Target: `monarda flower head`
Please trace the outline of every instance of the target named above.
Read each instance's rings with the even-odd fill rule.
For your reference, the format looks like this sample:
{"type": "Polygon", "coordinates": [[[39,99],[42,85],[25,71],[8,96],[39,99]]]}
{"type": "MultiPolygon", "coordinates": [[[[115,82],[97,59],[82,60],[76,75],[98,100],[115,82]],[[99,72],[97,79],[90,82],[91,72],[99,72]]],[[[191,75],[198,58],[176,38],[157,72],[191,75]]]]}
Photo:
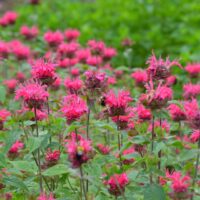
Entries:
{"type": "Polygon", "coordinates": [[[85,81],[85,86],[87,90],[94,91],[98,91],[100,92],[104,90],[106,86],[106,75],[105,73],[91,70],[89,70],[84,73],[84,74],[86,78],[85,81]]]}
{"type": "Polygon", "coordinates": [[[68,158],[71,163],[73,168],[79,168],[82,164],[87,162],[88,160],[92,158],[93,154],[93,150],[92,145],[90,140],[87,140],[83,138],[81,138],[78,140],[74,139],[68,140],[66,146],[66,150],[68,154],[68,158]]]}
{"type": "Polygon", "coordinates": [[[110,153],[111,149],[109,146],[104,145],[100,143],[96,145],[96,146],[100,153],[104,155],[108,155],[110,153]]]}
{"type": "Polygon", "coordinates": [[[17,40],[13,40],[15,41],[11,41],[9,44],[10,48],[11,48],[12,52],[18,60],[25,60],[29,58],[31,54],[30,48],[27,46],[23,44],[19,41],[17,40]]]}
{"type": "Polygon", "coordinates": [[[72,122],[77,120],[84,114],[88,111],[88,109],[85,101],[83,100],[78,96],[74,94],[73,94],[65,97],[63,103],[61,110],[66,118],[68,123],[70,124],[72,122]]]}
{"type": "Polygon", "coordinates": [[[50,149],[48,149],[45,155],[45,160],[48,167],[51,166],[56,165],[54,164],[58,164],[57,163],[60,158],[60,151],[59,150],[55,150],[53,151],[50,149]]]}
{"type": "Polygon", "coordinates": [[[182,121],[186,119],[186,117],[185,113],[183,109],[181,109],[181,107],[175,104],[170,104],[168,108],[170,115],[173,121],[182,121]]]}
{"type": "Polygon", "coordinates": [[[170,76],[170,68],[175,65],[180,67],[181,69],[182,67],[178,61],[177,60],[171,61],[170,61],[168,57],[165,61],[160,57],[158,60],[156,57],[154,53],[153,53],[151,57],[150,57],[146,63],[146,64],[150,65],[149,66],[147,70],[147,73],[150,80],[156,80],[165,79],[170,76]]]}
{"type": "Polygon", "coordinates": [[[135,81],[136,86],[142,86],[143,87],[146,83],[148,79],[148,77],[146,71],[142,70],[137,70],[131,74],[131,76],[135,81]]]}
{"type": "Polygon", "coordinates": [[[144,105],[152,109],[159,109],[165,106],[169,100],[171,100],[173,96],[173,92],[172,89],[164,85],[159,84],[155,90],[153,84],[153,83],[151,80],[148,85],[147,83],[146,85],[147,93],[141,95],[140,100],[144,105]]]}
{"type": "Polygon", "coordinates": [[[130,93],[127,91],[122,90],[117,93],[119,94],[115,94],[113,90],[110,90],[105,96],[105,102],[108,107],[110,116],[117,116],[124,115],[125,113],[125,111],[128,105],[128,103],[132,101],[132,98],[130,97],[130,93]]]}
{"type": "Polygon", "coordinates": [[[78,49],[80,45],[79,44],[75,42],[70,42],[72,43],[61,43],[58,47],[58,52],[61,56],[62,57],[66,57],[71,58],[75,57],[75,54],[78,49]]]}
{"type": "Polygon", "coordinates": [[[83,85],[83,84],[82,80],[78,79],[79,78],[73,79],[67,78],[66,80],[65,78],[64,84],[66,88],[69,92],[71,94],[78,94],[80,91],[83,85]]]}
{"type": "Polygon", "coordinates": [[[44,39],[49,45],[50,46],[54,47],[57,46],[62,43],[64,39],[63,34],[59,31],[54,32],[50,31],[46,32],[44,35],[44,39]]]}
{"type": "Polygon", "coordinates": [[[185,99],[189,99],[196,98],[199,94],[200,96],[200,84],[196,84],[188,83],[189,84],[185,84],[183,87],[183,92],[184,90],[183,96],[185,99]]]}
{"type": "Polygon", "coordinates": [[[122,153],[122,161],[124,165],[129,165],[131,164],[136,160],[132,157],[129,156],[136,152],[134,146],[130,147],[129,148],[124,150],[122,153]]]}
{"type": "Polygon", "coordinates": [[[88,45],[93,55],[102,55],[104,51],[105,47],[105,46],[104,42],[100,41],[93,40],[89,40],[88,43],[88,45]]]}
{"type": "Polygon", "coordinates": [[[3,41],[0,41],[0,59],[3,58],[7,58],[10,52],[9,44],[3,41]]]}
{"type": "Polygon", "coordinates": [[[76,56],[79,61],[79,63],[86,64],[88,58],[91,57],[91,54],[89,49],[80,49],[76,51],[76,56]]]}
{"type": "Polygon", "coordinates": [[[173,191],[170,195],[171,196],[175,198],[175,196],[177,200],[179,196],[180,199],[185,198],[186,198],[189,186],[190,186],[190,182],[191,178],[187,175],[186,176],[182,176],[181,172],[174,172],[171,174],[169,174],[167,178],[171,181],[171,187],[173,191]]]}
{"type": "Polygon", "coordinates": [[[197,78],[199,76],[200,72],[200,63],[192,63],[188,64],[185,68],[185,69],[189,74],[191,78],[197,78]]]}
{"type": "Polygon", "coordinates": [[[124,191],[125,193],[125,188],[126,186],[129,182],[129,180],[126,174],[127,173],[123,173],[121,174],[115,174],[108,179],[109,180],[104,181],[104,183],[107,187],[108,185],[108,189],[111,194],[115,196],[119,196],[123,195],[124,191]]]}
{"type": "Polygon", "coordinates": [[[65,30],[64,34],[68,42],[76,41],[80,35],[80,32],[76,29],[69,29],[65,30]]]}
{"type": "Polygon", "coordinates": [[[4,129],[3,128],[3,125],[4,123],[11,114],[10,112],[5,109],[1,109],[0,112],[0,130],[4,129]]]}
{"type": "Polygon", "coordinates": [[[102,62],[102,58],[99,56],[89,56],[86,61],[87,64],[91,66],[97,67],[98,68],[100,66],[102,62]]]}
{"type": "Polygon", "coordinates": [[[127,115],[118,115],[120,116],[116,116],[112,117],[112,120],[116,123],[119,130],[123,130],[127,129],[130,121],[131,116],[127,115]]]}
{"type": "Polygon", "coordinates": [[[56,65],[50,62],[51,61],[46,61],[46,62],[42,59],[38,59],[40,60],[36,60],[32,65],[32,68],[31,73],[33,77],[33,78],[38,79],[42,83],[47,85],[51,85],[55,80],[56,79],[55,68],[56,65]]]}
{"type": "Polygon", "coordinates": [[[62,68],[70,68],[77,64],[78,63],[78,59],[76,58],[63,58],[65,59],[60,59],[58,62],[58,66],[62,68]]]}
{"type": "Polygon", "coordinates": [[[13,94],[18,83],[18,80],[14,79],[8,79],[10,80],[5,80],[3,83],[7,88],[8,93],[12,94],[12,92],[13,94]]]}
{"type": "Polygon", "coordinates": [[[195,129],[200,129],[200,111],[197,100],[195,99],[190,100],[192,101],[188,101],[184,103],[184,107],[187,119],[188,122],[191,127],[195,129]]]}
{"type": "Polygon", "coordinates": [[[194,130],[191,135],[190,138],[190,139],[193,143],[197,142],[200,138],[200,130],[194,130]]]}
{"type": "Polygon", "coordinates": [[[40,109],[41,108],[43,104],[47,102],[47,99],[49,95],[47,91],[46,90],[46,85],[43,85],[39,82],[34,80],[30,80],[26,82],[25,83],[20,85],[18,89],[16,91],[15,99],[17,100],[21,98],[23,99],[25,106],[27,106],[32,109],[32,108],[36,108],[40,109]]]}
{"type": "Polygon", "coordinates": [[[0,25],[4,27],[5,26],[14,24],[16,22],[18,15],[16,12],[11,11],[8,11],[1,17],[0,21],[0,25]]]}
{"type": "Polygon", "coordinates": [[[8,157],[14,159],[12,158],[16,158],[19,154],[19,150],[23,149],[24,147],[24,145],[21,141],[17,140],[10,148],[8,152],[8,157]]]}
{"type": "Polygon", "coordinates": [[[137,108],[138,118],[141,120],[150,120],[152,116],[151,111],[143,106],[142,104],[138,105],[137,108]]]}
{"type": "Polygon", "coordinates": [[[103,61],[106,62],[110,61],[113,57],[117,55],[117,53],[115,49],[113,48],[104,48],[102,58],[103,56],[103,61]]]}
{"type": "Polygon", "coordinates": [[[23,37],[24,36],[25,39],[30,40],[34,38],[38,35],[39,31],[37,27],[35,26],[29,28],[29,27],[24,25],[24,27],[23,25],[20,29],[20,33],[23,37]]]}

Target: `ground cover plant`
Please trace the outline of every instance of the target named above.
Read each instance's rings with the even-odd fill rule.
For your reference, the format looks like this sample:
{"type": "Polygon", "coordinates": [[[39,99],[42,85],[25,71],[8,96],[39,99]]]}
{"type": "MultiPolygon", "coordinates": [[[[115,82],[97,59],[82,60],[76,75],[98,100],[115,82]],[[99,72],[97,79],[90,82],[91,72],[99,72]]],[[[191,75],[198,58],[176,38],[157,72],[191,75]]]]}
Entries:
{"type": "Polygon", "coordinates": [[[46,8],[48,4],[38,0],[30,0],[26,5],[33,20],[24,20],[24,14],[19,12],[5,11],[0,17],[1,34],[0,47],[1,68],[0,107],[0,199],[12,200],[103,200],[107,199],[130,200],[200,200],[200,167],[199,163],[200,151],[200,107],[199,103],[200,89],[200,63],[187,61],[185,57],[183,62],[179,57],[174,59],[158,54],[156,50],[149,49],[148,58],[144,56],[141,63],[146,63],[140,67],[131,68],[132,58],[130,54],[134,42],[127,38],[116,46],[108,41],[90,36],[83,36],[88,39],[84,41],[79,41],[84,32],[69,26],[60,28],[54,24],[45,29],[40,28],[40,21],[36,12],[41,6],[46,8]],[[121,60],[122,64],[116,65],[117,56],[125,55],[126,60],[121,60]]]}

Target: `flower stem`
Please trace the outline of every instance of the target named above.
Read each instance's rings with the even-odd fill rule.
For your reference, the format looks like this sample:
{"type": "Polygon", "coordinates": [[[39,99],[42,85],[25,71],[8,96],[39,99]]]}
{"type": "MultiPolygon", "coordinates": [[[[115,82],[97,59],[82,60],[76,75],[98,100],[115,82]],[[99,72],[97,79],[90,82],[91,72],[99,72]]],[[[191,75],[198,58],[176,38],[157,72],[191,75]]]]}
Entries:
{"type": "Polygon", "coordinates": [[[86,191],[83,177],[84,177],[83,173],[82,166],[80,166],[80,170],[81,180],[82,189],[84,194],[85,200],[87,200],[87,195],[86,191]]]}
{"type": "MultiPolygon", "coordinates": [[[[39,176],[39,181],[40,190],[41,194],[43,191],[42,176],[41,170],[40,155],[40,150],[38,147],[37,154],[38,162],[37,160],[38,164],[39,176]]],[[[36,126],[36,132],[38,138],[39,136],[38,124],[37,115],[37,111],[36,107],[34,107],[34,111],[36,126]]]]}

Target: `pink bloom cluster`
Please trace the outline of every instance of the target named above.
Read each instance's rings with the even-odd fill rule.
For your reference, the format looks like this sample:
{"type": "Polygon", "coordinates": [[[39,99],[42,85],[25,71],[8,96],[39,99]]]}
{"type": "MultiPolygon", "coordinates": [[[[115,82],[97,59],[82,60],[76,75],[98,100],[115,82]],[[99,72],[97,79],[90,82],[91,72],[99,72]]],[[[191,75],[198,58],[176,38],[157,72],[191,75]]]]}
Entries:
{"type": "Polygon", "coordinates": [[[189,73],[192,78],[197,78],[199,76],[200,72],[200,63],[192,63],[188,64],[185,68],[185,70],[189,73]]]}
{"type": "Polygon", "coordinates": [[[185,84],[183,87],[183,91],[184,91],[183,95],[185,99],[187,99],[196,98],[199,94],[200,96],[200,84],[196,84],[188,83],[189,84],[185,84]]]}
{"type": "Polygon", "coordinates": [[[83,100],[78,96],[74,94],[73,94],[65,97],[63,103],[61,110],[66,118],[68,123],[70,124],[72,122],[79,119],[82,115],[86,113],[88,109],[87,110],[87,106],[84,100],[83,100]]]}
{"type": "Polygon", "coordinates": [[[65,36],[68,42],[76,41],[80,35],[80,32],[76,29],[67,29],[64,33],[65,36]]]}
{"type": "Polygon", "coordinates": [[[71,80],[70,78],[66,78],[68,79],[65,79],[64,84],[66,88],[69,92],[71,94],[78,94],[83,86],[83,83],[81,79],[75,78],[77,79],[73,79],[71,80]]]}
{"type": "Polygon", "coordinates": [[[30,108],[41,108],[44,103],[47,102],[47,99],[49,95],[47,91],[46,92],[46,87],[45,85],[41,85],[41,83],[36,81],[31,80],[29,81],[22,85],[22,83],[16,91],[16,94],[15,99],[17,100],[21,98],[22,98],[26,106],[27,106],[30,108]]]}
{"type": "Polygon", "coordinates": [[[68,154],[68,158],[71,163],[73,168],[77,168],[81,166],[82,164],[87,162],[90,158],[91,160],[93,149],[91,143],[91,141],[89,140],[83,139],[85,138],[75,136],[75,138],[73,137],[69,140],[67,140],[66,149],[66,150],[68,154]]]}
{"type": "Polygon", "coordinates": [[[49,31],[47,32],[46,32],[44,36],[44,40],[50,45],[48,46],[53,46],[51,47],[57,46],[62,43],[64,39],[63,34],[59,31],[54,32],[50,31],[49,31]]]}
{"type": "Polygon", "coordinates": [[[126,186],[129,182],[129,180],[126,174],[127,173],[124,173],[120,174],[115,174],[109,178],[109,180],[104,181],[104,184],[108,186],[109,187],[108,189],[111,194],[115,196],[119,196],[123,194],[125,192],[125,188],[126,186]]]}
{"type": "Polygon", "coordinates": [[[51,192],[48,196],[46,193],[41,193],[39,197],[38,196],[37,200],[55,200],[55,199],[52,193],[51,192]]]}
{"type": "Polygon", "coordinates": [[[181,107],[175,104],[170,104],[168,108],[170,114],[173,121],[181,121],[186,119],[186,116],[184,110],[180,108],[181,107]]]}
{"type": "Polygon", "coordinates": [[[137,86],[144,86],[146,83],[148,79],[147,72],[143,70],[138,70],[134,72],[131,74],[132,79],[133,78],[134,79],[137,86]]]}
{"type": "Polygon", "coordinates": [[[37,27],[35,26],[28,28],[30,27],[23,25],[25,26],[22,26],[20,30],[20,34],[24,36],[26,38],[24,39],[30,40],[34,38],[38,35],[39,31],[37,27]]]}
{"type": "Polygon", "coordinates": [[[19,15],[15,12],[11,11],[7,11],[0,19],[0,25],[3,27],[7,27],[5,26],[11,25],[15,23],[18,16],[19,15]]]}
{"type": "Polygon", "coordinates": [[[52,166],[56,164],[57,164],[57,163],[60,158],[60,151],[59,150],[55,150],[53,151],[50,149],[48,149],[45,156],[45,159],[47,163],[47,166],[52,166]]]}

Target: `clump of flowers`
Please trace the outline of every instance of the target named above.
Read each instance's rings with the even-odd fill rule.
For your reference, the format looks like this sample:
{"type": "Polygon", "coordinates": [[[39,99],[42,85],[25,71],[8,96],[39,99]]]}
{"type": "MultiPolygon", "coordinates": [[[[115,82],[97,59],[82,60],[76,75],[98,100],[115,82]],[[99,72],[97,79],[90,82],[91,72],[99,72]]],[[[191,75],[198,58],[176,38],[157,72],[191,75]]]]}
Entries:
{"type": "Polygon", "coordinates": [[[185,120],[186,118],[185,111],[184,113],[183,107],[181,110],[181,107],[175,104],[170,104],[168,108],[170,114],[173,121],[179,121],[177,122],[185,120]]]}
{"type": "Polygon", "coordinates": [[[7,42],[1,41],[0,42],[0,58],[8,58],[10,51],[9,44],[7,42]]]}
{"type": "Polygon", "coordinates": [[[198,141],[199,141],[200,137],[200,130],[194,130],[191,135],[190,138],[190,140],[194,143],[198,141]]]}
{"type": "Polygon", "coordinates": [[[104,181],[104,184],[108,186],[108,189],[111,194],[117,197],[117,196],[121,196],[125,192],[125,188],[126,186],[129,182],[129,180],[126,174],[127,173],[123,173],[121,174],[115,174],[108,179],[109,180],[104,181]]]}
{"type": "Polygon", "coordinates": [[[38,200],[55,200],[55,199],[52,193],[51,192],[48,196],[47,194],[43,192],[44,193],[41,193],[37,199],[38,200]]]}
{"type": "Polygon", "coordinates": [[[55,150],[53,151],[50,149],[48,149],[45,155],[46,166],[47,165],[49,167],[57,164],[57,163],[60,158],[60,151],[59,150],[55,150]]]}
{"type": "Polygon", "coordinates": [[[135,84],[138,86],[142,86],[143,87],[146,83],[148,79],[148,77],[146,71],[142,70],[138,70],[134,72],[131,74],[131,77],[135,80],[135,84]]]}
{"type": "Polygon", "coordinates": [[[40,82],[32,80],[30,80],[26,82],[25,83],[20,85],[18,89],[16,91],[15,99],[17,100],[21,98],[22,98],[25,105],[32,109],[32,108],[36,108],[40,109],[45,102],[47,102],[47,99],[49,95],[47,91],[46,90],[46,86],[41,84],[40,82]]]}
{"type": "Polygon", "coordinates": [[[80,35],[80,32],[76,29],[69,29],[65,30],[64,34],[68,42],[76,41],[80,35]]]}
{"type": "Polygon", "coordinates": [[[8,79],[10,80],[6,80],[3,82],[4,84],[7,88],[8,93],[10,93],[10,94],[14,93],[16,87],[18,83],[18,80],[14,79],[8,79]]]}
{"type": "Polygon", "coordinates": [[[81,79],[75,78],[77,79],[73,79],[71,80],[70,78],[66,78],[68,79],[65,79],[64,84],[66,88],[69,92],[71,94],[78,94],[80,91],[83,85],[83,83],[81,79]]]}
{"type": "Polygon", "coordinates": [[[16,22],[18,15],[16,12],[11,11],[7,11],[0,19],[0,25],[4,27],[10,25],[12,25],[16,22]]]}
{"type": "Polygon", "coordinates": [[[44,35],[44,39],[49,45],[50,46],[54,47],[57,46],[62,43],[64,39],[63,34],[59,31],[54,32],[50,31],[46,32],[44,35]]]}
{"type": "Polygon", "coordinates": [[[185,99],[189,99],[196,98],[199,94],[200,96],[200,84],[196,84],[188,83],[189,84],[185,84],[183,87],[183,91],[184,91],[183,95],[185,99]]]}
{"type": "Polygon", "coordinates": [[[111,149],[109,146],[104,145],[100,143],[96,145],[98,150],[99,150],[100,153],[104,155],[108,155],[110,153],[111,149]]]}
{"type": "Polygon", "coordinates": [[[20,29],[20,34],[24,36],[25,39],[30,40],[34,38],[38,35],[39,31],[37,27],[35,26],[29,28],[29,27],[24,25],[24,27],[23,25],[20,29]]]}

